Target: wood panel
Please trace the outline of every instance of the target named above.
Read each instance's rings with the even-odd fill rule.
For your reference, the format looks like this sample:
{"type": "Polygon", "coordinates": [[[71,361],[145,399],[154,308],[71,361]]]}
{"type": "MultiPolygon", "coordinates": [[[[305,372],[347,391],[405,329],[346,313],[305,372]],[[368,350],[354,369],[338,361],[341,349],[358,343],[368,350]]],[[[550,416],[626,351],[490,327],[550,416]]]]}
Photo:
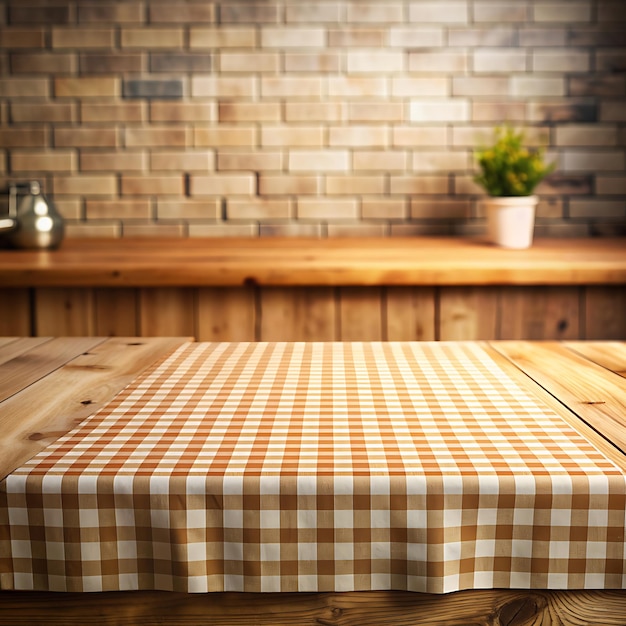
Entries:
{"type": "Polygon", "coordinates": [[[257,310],[255,287],[247,287],[221,288],[199,288],[197,294],[197,332],[196,336],[198,341],[254,341],[256,337],[256,324],[257,310]]]}
{"type": "Polygon", "coordinates": [[[139,335],[139,315],[137,290],[130,288],[99,288],[94,290],[95,324],[95,334],[101,336],[134,336],[139,335]]]}
{"type": "Polygon", "coordinates": [[[584,308],[585,330],[584,339],[608,339],[622,340],[626,339],[626,286],[588,286],[585,290],[584,308]]]}
{"type": "Polygon", "coordinates": [[[581,337],[580,308],[580,293],[577,287],[540,287],[502,287],[500,294],[500,330],[499,337],[503,339],[525,339],[529,340],[548,339],[573,339],[581,337]]]}
{"type": "Polygon", "coordinates": [[[30,336],[32,323],[31,314],[31,297],[30,290],[26,288],[0,288],[0,335],[9,336],[30,336]]]}
{"type": "Polygon", "coordinates": [[[264,341],[332,341],[338,338],[337,327],[337,313],[334,289],[330,287],[292,288],[273,288],[269,287],[260,289],[260,339],[264,341]]]}
{"type": "MultiPolygon", "coordinates": [[[[154,362],[172,351],[184,342],[185,338],[108,339],[98,338],[69,340],[74,347],[77,341],[90,342],[89,352],[79,349],[79,355],[44,378],[8,398],[1,403],[0,418],[0,480],[4,478],[7,474],[63,435],[113,397],[133,379],[154,362]]],[[[47,361],[54,360],[54,351],[47,351],[47,361]]]]}
{"type": "Polygon", "coordinates": [[[386,291],[386,329],[387,339],[391,341],[411,341],[436,340],[436,313],[437,305],[435,295],[435,289],[431,287],[389,287],[386,291]]]}
{"type": "Polygon", "coordinates": [[[612,371],[617,374],[626,378],[626,344],[617,341],[595,342],[592,343],[584,341],[571,341],[563,343],[566,347],[582,355],[586,358],[603,367],[612,371]]]}
{"type": "Polygon", "coordinates": [[[343,341],[380,341],[386,339],[386,330],[383,323],[383,310],[384,306],[382,288],[374,287],[343,287],[338,290],[339,298],[340,321],[339,338],[343,341]]]}
{"type": "Polygon", "coordinates": [[[5,337],[0,339],[0,365],[9,361],[50,340],[50,338],[37,338],[31,337],[11,338],[5,337]]]}
{"type": "Polygon", "coordinates": [[[35,290],[35,327],[37,336],[93,336],[95,331],[94,321],[95,317],[94,313],[93,290],[88,288],[78,288],[39,288],[35,290]]]}
{"type": "Polygon", "coordinates": [[[393,591],[328,593],[229,593],[185,594],[166,592],[55,593],[47,592],[0,592],[0,609],[7,623],[35,626],[61,626],[93,623],[96,615],[98,624],[117,624],[177,626],[208,624],[215,626],[464,626],[474,625],[495,626],[623,626],[626,613],[626,591],[575,591],[470,590],[440,595],[393,591]]]}
{"type": "Polygon", "coordinates": [[[143,288],[139,290],[140,314],[139,328],[141,336],[196,336],[196,324],[195,291],[191,288],[165,287],[167,288],[143,288]]]}
{"type": "Polygon", "coordinates": [[[495,349],[506,357],[541,386],[570,407],[575,407],[576,414],[594,428],[623,452],[626,453],[626,380],[620,376],[609,373],[605,369],[565,348],[552,342],[538,344],[512,341],[505,341],[492,344],[495,349]]]}
{"type": "Polygon", "coordinates": [[[462,340],[495,339],[499,337],[499,306],[498,289],[494,287],[447,287],[439,290],[439,340],[462,340]]]}

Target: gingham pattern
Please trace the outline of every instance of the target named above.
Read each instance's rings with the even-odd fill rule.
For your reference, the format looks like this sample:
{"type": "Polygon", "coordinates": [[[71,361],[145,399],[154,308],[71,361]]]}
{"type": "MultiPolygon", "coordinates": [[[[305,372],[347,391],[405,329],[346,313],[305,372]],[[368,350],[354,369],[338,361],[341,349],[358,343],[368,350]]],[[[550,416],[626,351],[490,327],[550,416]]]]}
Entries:
{"type": "Polygon", "coordinates": [[[626,581],[624,559],[626,475],[561,418],[520,389],[478,344],[388,343],[205,343],[185,345],[138,379],[101,410],[7,478],[0,512],[9,530],[0,534],[0,553],[4,588],[81,591],[148,589],[187,591],[331,591],[395,589],[439,593],[471,588],[623,588],[626,581]]]}

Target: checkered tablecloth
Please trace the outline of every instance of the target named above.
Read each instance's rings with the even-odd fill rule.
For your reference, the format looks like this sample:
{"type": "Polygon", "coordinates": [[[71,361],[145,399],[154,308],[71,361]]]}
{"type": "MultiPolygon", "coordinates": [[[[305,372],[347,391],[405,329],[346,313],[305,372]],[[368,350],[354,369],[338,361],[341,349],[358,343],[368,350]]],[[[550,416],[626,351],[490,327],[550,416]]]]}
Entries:
{"type": "Polygon", "coordinates": [[[471,588],[625,588],[624,536],[626,509],[626,475],[563,419],[521,390],[478,343],[383,343],[197,343],[185,345],[136,380],[108,404],[67,435],[6,478],[0,492],[0,576],[3,588],[80,591],[151,589],[192,592],[223,591],[264,592],[374,590],[392,589],[439,593],[471,588]]]}

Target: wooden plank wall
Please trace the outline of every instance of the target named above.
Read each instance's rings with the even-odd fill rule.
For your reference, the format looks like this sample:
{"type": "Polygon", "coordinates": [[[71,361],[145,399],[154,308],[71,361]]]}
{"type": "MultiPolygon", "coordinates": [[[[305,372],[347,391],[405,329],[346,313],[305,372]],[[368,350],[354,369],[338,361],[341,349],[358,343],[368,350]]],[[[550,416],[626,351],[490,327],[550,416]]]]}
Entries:
{"type": "Polygon", "coordinates": [[[360,287],[257,287],[253,286],[218,288],[70,288],[0,289],[0,335],[38,336],[192,336],[201,341],[465,340],[486,339],[617,339],[626,340],[626,290],[623,285],[605,286],[360,287]]]}

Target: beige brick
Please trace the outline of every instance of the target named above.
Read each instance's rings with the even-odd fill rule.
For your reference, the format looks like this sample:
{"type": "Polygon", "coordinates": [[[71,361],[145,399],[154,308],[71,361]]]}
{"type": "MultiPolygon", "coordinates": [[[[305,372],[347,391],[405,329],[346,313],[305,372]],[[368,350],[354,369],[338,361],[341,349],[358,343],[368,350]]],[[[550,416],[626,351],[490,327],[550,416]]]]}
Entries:
{"type": "Polygon", "coordinates": [[[328,238],[343,238],[382,237],[387,234],[387,227],[383,224],[370,224],[364,223],[344,224],[330,223],[327,227],[328,238]]]}
{"type": "Polygon", "coordinates": [[[237,48],[255,48],[257,45],[257,33],[255,28],[216,28],[194,27],[192,26],[189,31],[190,49],[203,48],[214,49],[237,48]]]}
{"type": "Polygon", "coordinates": [[[153,171],[179,171],[188,172],[201,171],[205,172],[215,169],[215,156],[213,151],[174,151],[170,150],[168,151],[153,151],[150,155],[150,169],[153,171]]]}
{"type": "Polygon", "coordinates": [[[218,220],[221,216],[221,201],[218,199],[207,199],[197,200],[183,199],[172,200],[157,198],[157,213],[158,219],[174,219],[197,220],[218,220]]]}
{"type": "Polygon", "coordinates": [[[115,44],[115,32],[114,28],[79,27],[53,27],[51,35],[52,49],[80,49],[113,48],[115,44]]]}
{"type": "Polygon", "coordinates": [[[185,3],[175,2],[171,3],[153,3],[149,5],[149,19],[150,23],[189,23],[193,24],[206,23],[213,23],[216,21],[215,8],[215,4],[206,2],[185,3]]]}
{"type": "Polygon", "coordinates": [[[558,196],[556,197],[582,195],[588,196],[593,194],[592,177],[589,173],[577,174],[567,174],[555,173],[544,179],[537,188],[537,194],[543,197],[558,196]]]}
{"type": "Polygon", "coordinates": [[[228,146],[233,147],[251,147],[256,145],[256,128],[253,126],[221,126],[217,127],[196,127],[194,130],[194,146],[199,147],[224,147],[228,146]]]}
{"type": "Polygon", "coordinates": [[[320,48],[325,46],[325,30],[321,28],[276,27],[263,27],[261,30],[261,47],[266,48],[320,48]]]}
{"type": "Polygon", "coordinates": [[[218,115],[220,122],[276,122],[281,120],[281,107],[279,102],[223,102],[219,104],[218,115]]]}
{"type": "Polygon", "coordinates": [[[109,195],[115,195],[117,188],[117,179],[115,175],[73,175],[69,176],[53,175],[53,193],[59,195],[75,195],[86,196],[109,195]]]}
{"type": "Polygon", "coordinates": [[[0,128],[0,145],[4,148],[20,148],[35,147],[33,148],[45,147],[49,145],[48,134],[44,128],[40,127],[38,128],[0,128]]]}
{"type": "Polygon", "coordinates": [[[176,126],[172,127],[168,126],[166,127],[143,127],[139,128],[131,127],[124,128],[124,145],[127,147],[183,147],[189,145],[188,135],[187,129],[176,126]]]}
{"type": "Polygon", "coordinates": [[[94,151],[82,150],[80,154],[80,170],[85,171],[120,172],[135,171],[142,171],[146,169],[146,155],[142,152],[110,151],[94,151]]]}
{"type": "Polygon", "coordinates": [[[279,224],[270,223],[266,224],[260,224],[259,233],[259,237],[310,237],[321,238],[323,235],[321,224],[295,223],[279,224]]]}
{"type": "Polygon", "coordinates": [[[357,219],[359,216],[358,200],[354,199],[346,199],[342,200],[334,199],[319,199],[299,198],[297,202],[297,215],[298,219],[331,221],[336,220],[357,219]]]}
{"type": "Polygon", "coordinates": [[[590,68],[590,56],[588,52],[579,51],[567,49],[561,50],[537,50],[533,51],[532,62],[532,69],[536,72],[587,72],[590,68]]]}
{"type": "Polygon", "coordinates": [[[191,87],[192,97],[211,97],[224,98],[253,97],[255,94],[255,84],[253,78],[243,77],[198,76],[194,76],[191,80],[191,87]]]}
{"type": "Polygon", "coordinates": [[[448,39],[447,44],[451,47],[467,47],[471,48],[484,47],[514,47],[520,44],[517,41],[525,36],[527,31],[523,31],[518,36],[518,29],[508,26],[495,26],[487,28],[483,27],[472,28],[466,27],[455,27],[453,26],[448,29],[448,39]]]}
{"type": "Polygon", "coordinates": [[[244,2],[236,2],[232,1],[220,4],[220,20],[221,24],[236,23],[275,24],[279,22],[282,11],[282,7],[278,4],[261,2],[251,2],[247,0],[244,2]]]}
{"type": "Polygon", "coordinates": [[[402,22],[404,19],[404,10],[402,2],[387,3],[383,2],[352,2],[347,5],[347,23],[372,23],[377,24],[402,22]]]}
{"type": "MultiPolygon", "coordinates": [[[[493,139],[493,126],[475,126],[456,126],[452,130],[450,145],[456,147],[463,147],[472,149],[478,146],[488,145],[492,143],[493,139]]],[[[530,127],[524,129],[524,144],[530,147],[546,147],[550,140],[550,130],[546,127],[530,127]]]]}
{"type": "Polygon", "coordinates": [[[11,105],[11,118],[14,123],[35,122],[41,123],[48,122],[74,122],[78,120],[77,111],[77,106],[72,103],[51,103],[33,104],[25,102],[13,102],[11,105]]]}
{"type": "Polygon", "coordinates": [[[103,97],[117,97],[121,94],[120,85],[120,81],[118,77],[76,78],[55,78],[54,83],[54,93],[57,98],[67,97],[78,98],[103,97]]]}
{"type": "Polygon", "coordinates": [[[417,78],[402,76],[400,77],[392,77],[391,82],[391,92],[393,97],[436,96],[449,96],[449,81],[447,78],[438,76],[417,78]]]}
{"type": "Polygon", "coordinates": [[[121,179],[121,193],[124,195],[145,195],[152,196],[175,195],[184,195],[184,178],[182,174],[175,175],[157,174],[153,175],[123,175],[121,179]]]}
{"type": "Polygon", "coordinates": [[[480,2],[478,1],[474,2],[473,15],[475,22],[486,22],[500,24],[509,22],[528,22],[530,13],[528,3],[524,1],[519,1],[515,3],[501,1],[497,2],[491,0],[480,2]]]}
{"type": "Polygon", "coordinates": [[[507,121],[514,122],[524,121],[526,118],[526,102],[496,101],[474,101],[472,104],[472,112],[471,117],[474,122],[502,122],[507,121]]]}
{"type": "Polygon", "coordinates": [[[261,128],[261,146],[268,147],[284,146],[285,147],[322,147],[324,144],[324,129],[320,126],[268,126],[266,125],[261,128]]]}
{"type": "Polygon", "coordinates": [[[257,237],[259,232],[259,226],[255,223],[248,224],[218,224],[214,225],[194,224],[189,224],[189,237],[200,237],[204,238],[211,237],[219,238],[232,237],[236,238],[247,237],[257,237]]]}
{"type": "Polygon", "coordinates": [[[327,176],[325,192],[330,195],[348,195],[379,194],[384,194],[386,185],[385,179],[384,175],[369,175],[365,176],[327,176]]]}
{"type": "Polygon", "coordinates": [[[303,72],[330,73],[339,72],[342,67],[342,56],[336,52],[314,52],[292,53],[289,52],[284,55],[284,64],[286,72],[303,72]]]}
{"type": "Polygon", "coordinates": [[[569,203],[569,214],[571,218],[589,218],[595,221],[602,218],[619,220],[622,221],[626,218],[626,204],[621,200],[595,199],[572,199],[569,203]]]}
{"type": "Polygon", "coordinates": [[[571,1],[553,2],[543,2],[539,1],[533,4],[533,19],[537,22],[560,22],[568,24],[574,22],[591,22],[591,3],[588,1],[569,0],[571,1]]]}
{"type": "Polygon", "coordinates": [[[586,150],[573,150],[565,150],[562,155],[562,170],[567,172],[572,171],[589,171],[593,172],[618,171],[624,170],[626,166],[624,151],[615,149],[595,150],[590,149],[586,150]]]}
{"type": "Polygon", "coordinates": [[[392,145],[398,147],[410,147],[433,146],[439,147],[447,145],[448,129],[444,126],[395,126],[392,130],[392,145]]]}
{"type": "Polygon", "coordinates": [[[597,124],[591,124],[587,125],[577,125],[557,126],[555,129],[555,146],[615,146],[617,143],[617,129],[615,125],[608,125],[604,126],[597,124]]]}
{"type": "Polygon", "coordinates": [[[473,55],[473,68],[475,72],[524,72],[527,68],[527,54],[525,50],[510,48],[482,48],[474,50],[473,55]]]}
{"type": "Polygon", "coordinates": [[[449,186],[448,176],[442,175],[433,175],[429,176],[421,175],[415,176],[392,176],[390,180],[390,194],[395,195],[399,194],[408,195],[422,194],[443,195],[448,194],[449,186]]]}
{"type": "Polygon", "coordinates": [[[285,8],[285,21],[288,23],[303,23],[307,24],[316,23],[335,23],[340,21],[343,14],[342,5],[338,2],[320,4],[314,3],[288,5],[285,8]]]}
{"type": "Polygon", "coordinates": [[[81,119],[83,123],[116,122],[140,122],[147,121],[147,103],[139,102],[124,103],[112,103],[108,104],[94,103],[81,103],[81,119]]]}
{"type": "Polygon", "coordinates": [[[65,197],[56,197],[54,202],[55,206],[65,220],[80,220],[83,216],[83,200],[79,198],[65,197]]]}
{"type": "Polygon", "coordinates": [[[291,201],[287,199],[273,199],[269,200],[249,199],[244,200],[236,199],[229,199],[227,203],[227,216],[229,220],[265,220],[290,219],[293,215],[293,211],[291,205],[291,201]]]}
{"type": "Polygon", "coordinates": [[[622,100],[618,100],[620,101],[604,102],[600,103],[600,121],[615,122],[626,121],[626,101],[622,100]]]}
{"type": "Polygon", "coordinates": [[[349,73],[379,73],[400,72],[404,70],[404,53],[400,51],[379,51],[361,52],[354,51],[347,53],[347,69],[349,73]]]}
{"type": "Polygon", "coordinates": [[[256,190],[256,178],[255,174],[249,173],[243,174],[213,174],[209,176],[191,175],[190,180],[190,190],[192,196],[211,195],[253,195],[256,190]]]}
{"type": "Polygon", "coordinates": [[[43,27],[19,28],[3,27],[1,32],[0,43],[0,49],[41,48],[45,47],[45,31],[43,27]]]}
{"type": "Polygon", "coordinates": [[[317,77],[301,77],[283,76],[277,77],[261,76],[261,97],[321,97],[322,93],[322,79],[317,77]]]}
{"type": "Polygon", "coordinates": [[[329,145],[332,147],[388,147],[388,132],[386,128],[381,126],[365,126],[351,125],[349,126],[330,127],[329,132],[329,145]]]}
{"type": "Polygon", "coordinates": [[[280,56],[278,53],[264,52],[247,52],[243,53],[237,52],[221,52],[219,57],[220,71],[225,72],[265,73],[275,73],[279,71],[280,67],[280,56]]]}
{"type": "Polygon", "coordinates": [[[464,171],[469,169],[472,165],[470,154],[466,151],[439,150],[437,151],[417,151],[413,153],[412,160],[412,169],[415,171],[436,171],[440,172],[455,171],[464,171]]]}
{"type": "Polygon", "coordinates": [[[320,177],[309,175],[273,175],[261,174],[259,178],[259,193],[262,195],[292,195],[296,196],[307,195],[316,195],[320,193],[320,177]]]}
{"type": "Polygon", "coordinates": [[[473,77],[452,77],[452,96],[468,96],[472,97],[477,96],[507,96],[509,93],[509,78],[506,76],[473,77]]]}
{"type": "Polygon", "coordinates": [[[353,27],[345,27],[341,29],[329,29],[328,34],[328,46],[333,47],[341,48],[360,47],[379,48],[384,46],[387,38],[387,31],[381,28],[377,29],[373,28],[353,27]]]}
{"type": "Polygon", "coordinates": [[[597,194],[602,195],[626,195],[626,176],[622,175],[616,175],[614,176],[596,176],[595,183],[595,189],[597,194]]]}
{"type": "Polygon", "coordinates": [[[511,95],[525,98],[537,96],[561,96],[565,95],[565,82],[563,78],[555,78],[540,76],[531,76],[517,75],[511,77],[511,95]]]}
{"type": "Polygon", "coordinates": [[[469,121],[469,100],[457,98],[455,99],[450,99],[433,99],[429,100],[425,99],[421,100],[416,99],[411,101],[410,106],[410,121],[415,122],[469,121]]]}
{"type": "Polygon", "coordinates": [[[467,51],[450,49],[452,50],[418,51],[410,51],[408,57],[408,68],[410,72],[431,73],[461,73],[467,71],[468,63],[468,56],[467,51]]]}
{"type": "Polygon", "coordinates": [[[485,193],[483,189],[473,180],[473,176],[458,174],[454,174],[452,177],[452,193],[456,195],[484,195],[485,193]]]}
{"type": "Polygon", "coordinates": [[[112,148],[118,146],[118,134],[116,128],[57,128],[54,129],[54,143],[55,147],[73,147],[77,148],[86,147],[108,147],[112,148]]]}
{"type": "Polygon", "coordinates": [[[162,238],[166,239],[177,238],[183,238],[187,236],[187,230],[184,224],[158,224],[152,223],[142,224],[132,223],[123,225],[123,236],[129,238],[162,238]]]}
{"type": "Polygon", "coordinates": [[[285,105],[285,120],[288,122],[335,122],[345,119],[345,105],[341,102],[287,102],[285,105]]]}
{"type": "Polygon", "coordinates": [[[407,169],[408,159],[408,155],[406,151],[384,150],[378,150],[374,151],[355,151],[353,155],[353,171],[383,171],[387,172],[394,171],[402,171],[407,169]]]}
{"type": "Polygon", "coordinates": [[[387,95],[387,80],[382,77],[334,77],[332,76],[328,78],[328,91],[330,96],[335,97],[344,97],[348,98],[355,97],[383,97],[387,95]]]}
{"type": "Polygon", "coordinates": [[[13,74],[33,73],[38,74],[59,74],[76,72],[78,67],[76,54],[46,53],[25,53],[11,54],[10,63],[13,74]]]}
{"type": "Polygon", "coordinates": [[[109,223],[66,223],[65,228],[66,238],[71,239],[107,238],[113,239],[122,237],[121,226],[118,222],[113,222],[109,223]]]}
{"type": "Polygon", "coordinates": [[[101,24],[105,23],[118,24],[134,24],[142,23],[144,18],[144,8],[141,2],[108,3],[104,4],[100,2],[87,3],[81,2],[77,6],[78,12],[78,23],[90,23],[101,24]]]}
{"type": "Polygon", "coordinates": [[[407,202],[403,199],[384,197],[378,198],[363,198],[361,208],[362,219],[373,219],[398,220],[406,219],[407,215],[407,202]]]}
{"type": "Polygon", "coordinates": [[[443,28],[431,27],[425,28],[401,26],[399,27],[393,27],[389,29],[388,43],[392,47],[407,48],[411,49],[428,47],[427,48],[444,46],[444,32],[443,28]]]}
{"type": "Polygon", "coordinates": [[[112,201],[108,200],[87,200],[86,205],[86,215],[88,219],[149,219],[152,217],[151,204],[149,200],[123,200],[117,199],[112,201]]]}
{"type": "Polygon", "coordinates": [[[11,153],[11,168],[12,172],[26,172],[31,171],[54,172],[66,172],[75,171],[77,162],[75,152],[68,150],[46,151],[47,152],[28,150],[13,150],[11,153]]]}
{"type": "Polygon", "coordinates": [[[234,170],[237,171],[250,170],[255,172],[262,171],[281,170],[283,167],[283,156],[281,152],[264,151],[244,152],[227,152],[219,151],[217,157],[217,170],[222,171],[234,170]]]}
{"type": "Polygon", "coordinates": [[[120,38],[122,48],[144,48],[148,49],[177,48],[181,48],[184,43],[184,32],[183,28],[158,28],[154,27],[146,28],[134,28],[126,27],[121,30],[120,38]]]}
{"type": "Polygon", "coordinates": [[[471,204],[469,200],[443,200],[435,199],[421,200],[412,198],[410,202],[410,218],[415,219],[466,219],[471,216],[471,204]]]}
{"type": "Polygon", "coordinates": [[[289,153],[288,162],[288,169],[291,171],[320,171],[347,171],[349,168],[349,151],[339,150],[300,151],[295,150],[289,153]]]}
{"type": "Polygon", "coordinates": [[[47,98],[50,94],[50,83],[48,78],[0,78],[0,94],[6,98],[47,98]]]}
{"type": "Polygon", "coordinates": [[[156,101],[150,103],[150,120],[153,122],[212,122],[217,120],[217,108],[214,102],[191,103],[189,102],[174,102],[156,101]]]}
{"type": "Polygon", "coordinates": [[[469,19],[469,13],[468,2],[464,1],[454,2],[423,2],[412,2],[409,6],[409,21],[421,23],[442,23],[451,24],[468,23],[469,19]]]}
{"type": "Polygon", "coordinates": [[[348,104],[348,120],[352,122],[402,122],[405,120],[404,109],[404,104],[396,102],[352,102],[348,104]]]}

